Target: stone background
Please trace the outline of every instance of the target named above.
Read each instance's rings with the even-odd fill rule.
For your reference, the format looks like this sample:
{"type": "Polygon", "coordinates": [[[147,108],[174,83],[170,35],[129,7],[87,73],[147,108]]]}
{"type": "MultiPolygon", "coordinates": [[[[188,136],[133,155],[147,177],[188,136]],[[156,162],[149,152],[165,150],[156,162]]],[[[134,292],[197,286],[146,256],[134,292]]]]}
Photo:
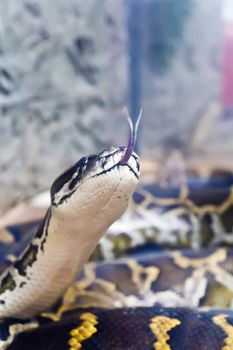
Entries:
{"type": "Polygon", "coordinates": [[[103,132],[103,125],[107,117],[106,110],[105,77],[105,57],[106,43],[103,35],[105,24],[104,1],[100,0],[72,0],[66,1],[58,0],[55,7],[53,2],[45,0],[35,1],[25,1],[9,0],[0,2],[1,25],[0,60],[0,104],[1,108],[0,121],[0,144],[1,148],[0,167],[1,174],[0,183],[0,190],[1,206],[6,206],[14,200],[47,188],[52,180],[62,169],[78,159],[82,154],[100,150],[109,142],[103,132]]]}

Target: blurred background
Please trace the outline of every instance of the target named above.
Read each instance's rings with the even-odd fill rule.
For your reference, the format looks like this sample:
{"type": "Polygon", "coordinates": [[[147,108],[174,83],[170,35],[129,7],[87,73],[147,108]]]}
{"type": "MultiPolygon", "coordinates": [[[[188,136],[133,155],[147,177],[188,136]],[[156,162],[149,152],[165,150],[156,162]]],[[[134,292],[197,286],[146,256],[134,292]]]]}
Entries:
{"type": "Polygon", "coordinates": [[[206,175],[212,168],[227,169],[232,168],[233,137],[233,2],[229,0],[102,0],[59,0],[55,2],[44,0],[2,0],[0,6],[0,211],[5,210],[21,199],[48,189],[54,177],[84,154],[95,153],[110,145],[126,145],[128,135],[128,127],[122,112],[123,107],[127,106],[134,120],[143,107],[143,116],[138,139],[137,149],[143,160],[143,171],[163,171],[169,163],[171,167],[199,169],[206,175]]]}

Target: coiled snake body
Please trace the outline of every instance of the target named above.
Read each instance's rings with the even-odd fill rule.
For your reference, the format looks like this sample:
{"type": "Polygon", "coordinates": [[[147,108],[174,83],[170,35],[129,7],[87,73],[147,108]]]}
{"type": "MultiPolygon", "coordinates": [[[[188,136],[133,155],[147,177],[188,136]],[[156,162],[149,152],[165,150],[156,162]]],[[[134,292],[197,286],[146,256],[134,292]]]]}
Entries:
{"type": "Polygon", "coordinates": [[[54,349],[145,350],[233,350],[233,311],[231,311],[233,296],[233,251],[231,247],[231,235],[219,234],[224,224],[221,220],[227,212],[231,212],[232,201],[230,189],[219,202],[197,203],[187,189],[179,195],[167,198],[156,196],[155,191],[146,186],[138,190],[134,196],[133,216],[125,217],[110,228],[109,232],[100,242],[91,259],[111,259],[128,251],[128,256],[107,262],[87,262],[104,231],[123,214],[130,198],[138,183],[139,171],[139,157],[128,148],[110,148],[97,155],[83,158],[54,181],[51,190],[51,206],[32,239],[28,240],[26,229],[21,235],[21,242],[25,247],[23,253],[1,274],[0,293],[0,349],[54,349]],[[160,206],[165,216],[175,210],[175,216],[166,225],[163,218],[154,212],[154,205],[160,206]],[[182,247],[194,247],[198,250],[172,250],[181,243],[182,247]],[[202,248],[208,244],[213,244],[208,248],[202,248]],[[205,222],[203,229],[199,222],[205,222]],[[74,282],[78,272],[79,278],[74,282]],[[203,219],[208,214],[208,220],[203,219]]]}

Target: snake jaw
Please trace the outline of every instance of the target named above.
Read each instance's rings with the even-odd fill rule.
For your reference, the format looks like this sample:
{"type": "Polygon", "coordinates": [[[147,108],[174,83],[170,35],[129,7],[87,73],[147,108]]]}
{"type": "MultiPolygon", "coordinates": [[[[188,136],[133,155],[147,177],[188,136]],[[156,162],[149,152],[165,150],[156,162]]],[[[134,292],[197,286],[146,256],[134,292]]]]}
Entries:
{"type": "Polygon", "coordinates": [[[128,144],[126,148],[126,150],[123,157],[120,161],[119,164],[123,164],[124,165],[128,163],[128,161],[132,155],[136,144],[138,127],[141,119],[142,113],[142,109],[141,109],[135,124],[134,126],[131,118],[127,110],[125,112],[126,118],[129,124],[130,128],[130,135],[128,144]]]}

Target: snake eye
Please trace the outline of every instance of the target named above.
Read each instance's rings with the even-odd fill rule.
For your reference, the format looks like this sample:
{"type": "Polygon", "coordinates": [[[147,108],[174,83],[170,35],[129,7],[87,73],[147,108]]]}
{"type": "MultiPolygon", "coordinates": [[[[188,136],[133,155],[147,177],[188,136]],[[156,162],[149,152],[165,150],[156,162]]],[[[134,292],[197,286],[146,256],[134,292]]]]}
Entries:
{"type": "Polygon", "coordinates": [[[76,164],[77,168],[81,168],[82,167],[88,162],[88,158],[86,157],[82,157],[76,164]]]}

